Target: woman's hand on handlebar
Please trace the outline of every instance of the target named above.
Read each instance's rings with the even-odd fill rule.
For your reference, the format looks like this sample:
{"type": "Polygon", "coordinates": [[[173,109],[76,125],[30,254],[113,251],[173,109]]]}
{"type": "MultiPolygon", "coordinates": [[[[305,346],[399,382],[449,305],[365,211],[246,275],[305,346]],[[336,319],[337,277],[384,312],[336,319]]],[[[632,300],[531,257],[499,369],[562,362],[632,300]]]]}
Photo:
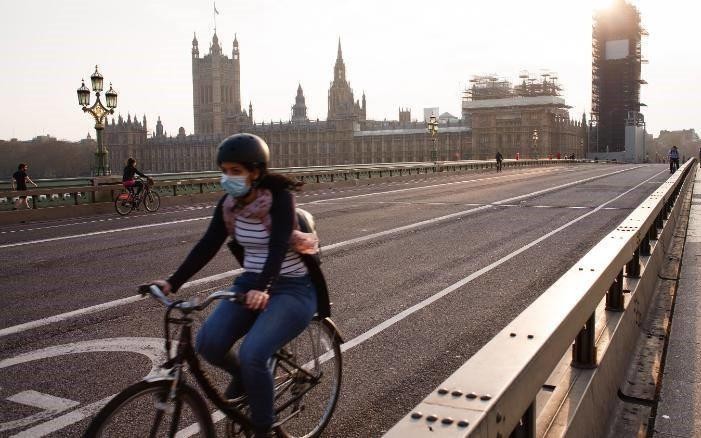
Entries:
{"type": "Polygon", "coordinates": [[[246,307],[252,310],[263,310],[267,305],[269,299],[269,295],[265,292],[257,290],[249,290],[246,294],[245,299],[246,299],[245,303],[246,307]]]}
{"type": "Polygon", "coordinates": [[[155,280],[150,283],[150,284],[157,285],[162,291],[165,295],[168,295],[172,293],[172,287],[170,283],[168,281],[164,280],[155,280]]]}

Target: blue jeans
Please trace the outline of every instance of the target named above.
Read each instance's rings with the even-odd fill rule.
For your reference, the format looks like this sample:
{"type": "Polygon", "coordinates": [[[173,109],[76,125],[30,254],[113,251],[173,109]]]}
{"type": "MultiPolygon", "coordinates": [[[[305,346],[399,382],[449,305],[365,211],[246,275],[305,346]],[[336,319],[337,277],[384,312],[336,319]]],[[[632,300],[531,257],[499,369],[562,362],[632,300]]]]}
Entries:
{"type": "MultiPolygon", "coordinates": [[[[196,351],[210,363],[227,371],[240,383],[248,396],[252,422],[257,430],[266,430],[274,423],[273,398],[273,380],[271,371],[268,366],[268,361],[276,351],[300,334],[308,325],[317,309],[315,288],[309,276],[301,277],[280,277],[269,292],[270,296],[266,309],[262,312],[249,310],[243,305],[226,301],[222,301],[204,323],[197,334],[196,351]],[[234,343],[246,334],[239,350],[238,358],[229,351],[234,343]]],[[[234,281],[232,291],[246,292],[253,289],[258,273],[245,272],[234,281]]]]}

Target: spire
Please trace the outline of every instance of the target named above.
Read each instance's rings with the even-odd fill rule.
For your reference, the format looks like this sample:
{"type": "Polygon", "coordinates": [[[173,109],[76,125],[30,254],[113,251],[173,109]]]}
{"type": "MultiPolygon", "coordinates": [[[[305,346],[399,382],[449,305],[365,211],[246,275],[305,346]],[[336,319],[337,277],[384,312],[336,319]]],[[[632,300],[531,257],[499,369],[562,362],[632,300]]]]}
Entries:
{"type": "Polygon", "coordinates": [[[240,60],[239,59],[239,45],[236,34],[233,42],[232,59],[236,61],[240,60]]]}
{"type": "Polygon", "coordinates": [[[341,42],[339,36],[338,44],[338,48],[337,59],[334,68],[334,82],[338,81],[341,82],[345,82],[345,65],[342,56],[341,42]]]}
{"type": "Polygon", "coordinates": [[[212,40],[210,51],[211,54],[221,54],[221,47],[219,43],[218,37],[215,30],[212,40]]]}
{"type": "Polygon", "coordinates": [[[199,55],[198,43],[197,38],[195,33],[193,33],[192,48],[192,54],[193,58],[198,57],[199,55]]]}
{"type": "Polygon", "coordinates": [[[297,92],[298,96],[301,95],[303,95],[303,91],[301,85],[301,83],[298,83],[298,87],[297,92]]]}

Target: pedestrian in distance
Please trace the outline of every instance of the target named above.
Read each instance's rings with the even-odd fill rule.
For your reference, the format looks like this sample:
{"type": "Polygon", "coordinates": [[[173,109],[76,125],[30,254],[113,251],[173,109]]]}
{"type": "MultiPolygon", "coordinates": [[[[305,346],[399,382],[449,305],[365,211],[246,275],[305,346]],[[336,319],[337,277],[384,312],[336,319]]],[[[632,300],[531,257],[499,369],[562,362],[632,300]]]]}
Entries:
{"type": "MultiPolygon", "coordinates": [[[[27,181],[35,186],[33,187],[38,187],[36,183],[35,184],[27,174],[28,166],[26,163],[21,163],[18,165],[18,169],[12,176],[12,186],[13,190],[22,191],[27,191],[27,181]]],[[[13,210],[17,210],[22,203],[24,203],[26,208],[29,209],[29,204],[27,196],[19,196],[14,202],[13,210]]]]}
{"type": "Polygon", "coordinates": [[[670,172],[671,174],[675,172],[679,167],[679,152],[676,145],[671,148],[668,154],[670,168],[670,172]]]}
{"type": "Polygon", "coordinates": [[[230,238],[229,247],[245,271],[233,281],[232,291],[245,293],[245,305],[223,300],[201,326],[197,335],[196,350],[207,361],[231,374],[232,379],[224,394],[229,400],[247,394],[256,437],[273,436],[271,429],[275,419],[273,405],[274,383],[268,361],[277,350],[296,337],[307,327],[316,312],[322,319],[330,314],[327,287],[318,263],[318,239],[315,234],[299,231],[293,192],[298,190],[302,184],[283,175],[268,173],[270,151],[263,138],[243,132],[226,138],[217,148],[217,163],[222,172],[221,185],[226,193],[218,202],[206,232],[177,270],[166,280],[154,281],[166,293],[175,292],[215,256],[226,239],[230,238]],[[231,350],[236,341],[243,338],[238,354],[231,350]]]}
{"type": "Polygon", "coordinates": [[[496,162],[497,172],[500,172],[502,169],[502,164],[503,158],[502,154],[498,151],[497,150],[495,157],[496,162]]]}

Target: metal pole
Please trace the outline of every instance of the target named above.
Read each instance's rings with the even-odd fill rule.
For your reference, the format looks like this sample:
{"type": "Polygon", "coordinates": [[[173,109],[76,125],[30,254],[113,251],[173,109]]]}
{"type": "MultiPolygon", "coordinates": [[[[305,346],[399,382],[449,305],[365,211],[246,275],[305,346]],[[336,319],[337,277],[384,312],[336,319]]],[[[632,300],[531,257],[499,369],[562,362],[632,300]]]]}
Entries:
{"type": "Polygon", "coordinates": [[[605,309],[610,311],[619,312],[624,311],[623,282],[623,270],[621,269],[612,283],[607,292],[606,297],[606,304],[605,309]]]}
{"type": "Polygon", "coordinates": [[[643,256],[650,256],[651,250],[651,248],[649,236],[649,231],[647,232],[643,238],[643,239],[640,245],[640,254],[643,256]]]}
{"type": "MultiPolygon", "coordinates": [[[[518,426],[513,430],[509,437],[510,438],[534,438],[536,435],[536,405],[534,400],[528,408],[521,419],[518,426]]],[[[498,414],[497,419],[499,419],[500,414],[498,414]]]]}
{"type": "Polygon", "coordinates": [[[571,366],[575,368],[586,369],[596,368],[597,364],[597,352],[595,344],[595,312],[593,312],[583,328],[580,331],[576,338],[572,348],[572,359],[571,366]]]}
{"type": "Polygon", "coordinates": [[[639,247],[634,251],[633,258],[626,264],[626,273],[627,277],[632,278],[640,278],[640,259],[639,261],[640,253],[640,249],[639,247]]]}

